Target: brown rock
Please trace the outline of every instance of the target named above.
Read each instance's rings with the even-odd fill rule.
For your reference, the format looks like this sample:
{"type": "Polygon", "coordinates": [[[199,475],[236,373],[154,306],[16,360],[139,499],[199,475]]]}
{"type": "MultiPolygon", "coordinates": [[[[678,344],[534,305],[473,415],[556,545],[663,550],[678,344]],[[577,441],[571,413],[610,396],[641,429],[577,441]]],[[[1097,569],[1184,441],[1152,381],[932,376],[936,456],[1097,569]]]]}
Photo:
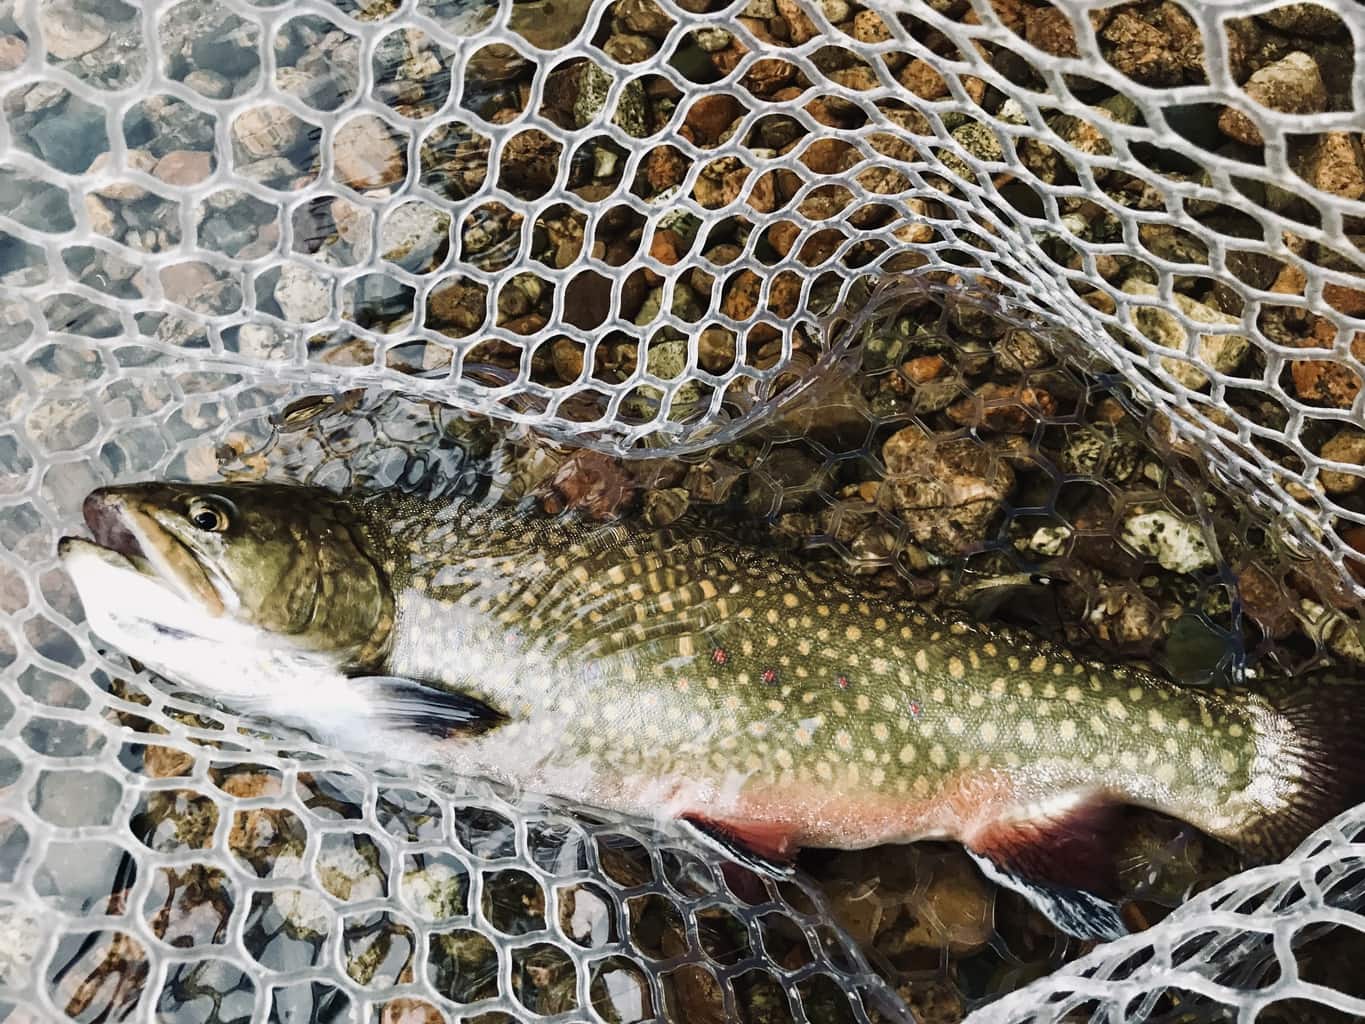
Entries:
{"type": "MultiPolygon", "coordinates": [[[[1306,52],[1296,51],[1255,72],[1242,87],[1247,97],[1263,107],[1286,113],[1314,113],[1326,110],[1327,92],[1316,60],[1306,52]]],[[[1261,145],[1265,141],[1253,119],[1235,107],[1226,107],[1220,116],[1218,126],[1229,137],[1249,145],[1261,145]]]]}
{"type": "Polygon", "coordinates": [[[926,383],[940,377],[948,365],[945,359],[937,355],[925,355],[917,357],[906,362],[901,367],[901,373],[912,383],[917,385],[926,383]]]}
{"type": "Polygon", "coordinates": [[[987,382],[971,395],[946,408],[947,416],[959,425],[1007,433],[1030,433],[1038,421],[1056,415],[1056,401],[1046,390],[987,382]]]}
{"type": "Polygon", "coordinates": [[[154,176],[169,184],[181,186],[195,185],[205,180],[213,171],[213,156],[208,152],[185,150],[175,150],[167,153],[156,163],[151,172],[154,176]]]}
{"type": "Polygon", "coordinates": [[[735,120],[743,115],[745,109],[736,97],[724,93],[714,93],[698,98],[688,110],[683,127],[683,133],[691,141],[702,146],[714,146],[735,120]]]}
{"type": "Polygon", "coordinates": [[[722,312],[733,319],[743,321],[751,317],[756,309],[761,285],[761,281],[755,273],[747,269],[742,270],[728,281],[725,288],[725,295],[722,304],[722,312]]]}
{"type": "Polygon", "coordinates": [[[1058,57],[1075,57],[1079,56],[1074,26],[1064,11],[1056,7],[1047,7],[1031,13],[1026,17],[1024,33],[1026,40],[1041,50],[1058,57]]]}
{"type": "Polygon", "coordinates": [[[1248,614],[1271,638],[1279,639],[1289,635],[1297,629],[1298,623],[1293,604],[1285,590],[1265,569],[1253,563],[1246,566],[1237,574],[1238,593],[1248,614]]]}
{"type": "Polygon", "coordinates": [[[636,34],[617,34],[610,37],[603,45],[603,50],[608,57],[622,64],[633,64],[646,60],[657,52],[658,47],[655,41],[648,36],[636,34]]]}
{"type": "Polygon", "coordinates": [[[891,31],[881,15],[871,10],[866,10],[860,12],[853,17],[852,34],[857,41],[865,43],[879,43],[888,40],[892,37],[891,31]]]}
{"type": "MultiPolygon", "coordinates": [[[[561,146],[540,130],[532,129],[517,134],[508,141],[501,154],[498,186],[524,198],[542,195],[553,185],[558,173],[558,162],[561,146]]],[[[612,187],[605,186],[609,194],[612,187]]]]}
{"type": "Polygon", "coordinates": [[[376,116],[360,116],[346,122],[336,132],[333,149],[337,179],[357,191],[385,188],[400,182],[406,177],[406,158],[402,147],[387,125],[376,116]]]}
{"type": "Polygon", "coordinates": [[[733,366],[736,356],[736,338],[734,332],[725,327],[714,326],[703,329],[699,337],[698,361],[702,368],[712,373],[719,374],[726,372],[733,366]]]}
{"type": "Polygon", "coordinates": [[[475,282],[456,280],[434,288],[428,298],[428,325],[448,336],[463,337],[472,333],[484,324],[486,319],[487,288],[475,282]]]}
{"type": "Polygon", "coordinates": [[[581,376],[585,361],[584,347],[581,343],[565,338],[559,338],[551,344],[551,356],[557,376],[566,383],[575,381],[581,376]]]}
{"type": "Polygon", "coordinates": [[[887,439],[881,452],[888,474],[877,495],[880,507],[898,513],[907,526],[914,541],[946,553],[958,554],[981,542],[1015,485],[1015,476],[1008,463],[972,437],[941,441],[928,437],[918,426],[906,427],[887,439]]]}
{"type": "Polygon", "coordinates": [[[615,6],[615,18],[626,31],[642,34],[657,39],[663,39],[673,27],[675,21],[653,0],[620,0],[615,6]]]}
{"type": "Polygon", "coordinates": [[[1358,199],[1365,195],[1365,156],[1360,135],[1341,132],[1329,132],[1318,135],[1296,163],[1297,172],[1314,187],[1322,191],[1349,199],[1358,199]]]}
{"type": "MultiPolygon", "coordinates": [[[[1365,465],[1365,432],[1353,427],[1345,427],[1324,444],[1319,454],[1323,460],[1357,466],[1365,465]]],[[[1328,494],[1348,494],[1359,490],[1363,481],[1362,476],[1357,474],[1324,469],[1319,472],[1318,480],[1328,494]]]]}
{"type": "Polygon", "coordinates": [[[1143,84],[1163,86],[1206,81],[1203,41],[1196,24],[1179,4],[1168,1],[1163,3],[1126,5],[1107,22],[1099,33],[1102,54],[1117,70],[1143,84]]]}
{"type": "Polygon", "coordinates": [[[898,78],[901,84],[922,98],[931,101],[943,98],[948,95],[950,90],[942,75],[928,62],[921,58],[916,58],[902,70],[898,78]]]}
{"type": "Polygon", "coordinates": [[[820,138],[809,144],[801,153],[799,160],[818,174],[838,174],[859,161],[862,157],[851,145],[839,139],[831,138],[820,138]]]}
{"type": "MultiPolygon", "coordinates": [[[[1308,360],[1291,361],[1291,375],[1297,396],[1305,402],[1339,408],[1349,408],[1362,385],[1360,376],[1348,365],[1333,358],[1308,360]]],[[[1329,349],[1335,346],[1337,328],[1329,319],[1314,316],[1310,334],[1298,340],[1300,347],[1329,349]]],[[[1357,332],[1351,343],[1351,351],[1356,360],[1365,361],[1365,332],[1357,332]]]]}
{"type": "Polygon", "coordinates": [[[1256,15],[1258,19],[1289,34],[1340,38],[1343,33],[1349,34],[1337,13],[1317,3],[1297,2],[1282,5],[1256,15]]]}
{"type": "Polygon", "coordinates": [[[571,508],[582,509],[593,518],[606,519],[615,517],[631,502],[635,493],[635,482],[620,461],[602,453],[581,448],[574,452],[557,470],[550,484],[552,493],[544,496],[543,502],[548,512],[554,513],[571,508]]]}
{"type": "Polygon", "coordinates": [[[677,185],[684,179],[689,164],[674,146],[659,146],[650,150],[643,161],[642,170],[645,180],[652,191],[657,194],[677,185]]]}
{"type": "Polygon", "coordinates": [[[779,14],[786,23],[790,42],[795,45],[800,45],[819,35],[819,30],[805,13],[799,0],[776,0],[776,6],[779,14]]]}

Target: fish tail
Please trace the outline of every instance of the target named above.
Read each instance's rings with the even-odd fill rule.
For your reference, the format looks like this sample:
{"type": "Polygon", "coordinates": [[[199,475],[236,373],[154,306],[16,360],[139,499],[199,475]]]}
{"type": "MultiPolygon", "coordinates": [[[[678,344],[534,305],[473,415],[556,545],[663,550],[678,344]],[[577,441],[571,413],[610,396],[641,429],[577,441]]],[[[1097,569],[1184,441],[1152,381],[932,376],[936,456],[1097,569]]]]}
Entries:
{"type": "Polygon", "coordinates": [[[1245,831],[1238,845],[1249,853],[1276,860],[1288,854],[1315,830],[1340,813],[1365,801],[1365,690],[1351,685],[1323,685],[1295,690],[1270,700],[1264,713],[1268,721],[1263,733],[1275,738],[1273,748],[1258,759],[1263,768],[1253,773],[1253,785],[1268,791],[1270,805],[1261,820],[1245,831]]]}

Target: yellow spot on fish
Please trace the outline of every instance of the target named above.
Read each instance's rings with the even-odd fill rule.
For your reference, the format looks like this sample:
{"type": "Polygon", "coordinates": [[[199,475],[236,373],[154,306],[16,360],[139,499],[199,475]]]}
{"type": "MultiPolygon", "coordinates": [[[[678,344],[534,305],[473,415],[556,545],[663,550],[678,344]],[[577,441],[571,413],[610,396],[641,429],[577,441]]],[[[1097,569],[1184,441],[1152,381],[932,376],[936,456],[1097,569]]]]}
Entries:
{"type": "Polygon", "coordinates": [[[1151,728],[1157,731],[1164,731],[1166,726],[1164,717],[1159,710],[1153,708],[1148,711],[1148,723],[1151,728]]]}
{"type": "Polygon", "coordinates": [[[812,739],[812,734],[806,727],[802,726],[796,729],[794,733],[794,738],[797,743],[803,746],[808,746],[812,739]]]}
{"type": "Polygon", "coordinates": [[[941,687],[936,687],[931,693],[931,700],[937,703],[943,703],[946,699],[946,691],[941,687]]]}
{"type": "Polygon", "coordinates": [[[1174,782],[1177,774],[1174,764],[1170,762],[1165,762],[1155,768],[1154,775],[1157,781],[1165,785],[1169,785],[1174,782]]]}
{"type": "Polygon", "coordinates": [[[851,625],[846,630],[845,634],[848,640],[855,641],[861,639],[862,634],[860,629],[855,625],[851,625]]]}
{"type": "Polygon", "coordinates": [[[981,740],[986,743],[993,743],[997,737],[997,728],[994,723],[987,721],[981,725],[979,732],[981,740]]]}
{"type": "Polygon", "coordinates": [[[1076,724],[1074,720],[1068,718],[1061,721],[1058,727],[1060,736],[1062,740],[1067,741],[1074,739],[1076,732],[1076,724]]]}
{"type": "Polygon", "coordinates": [[[788,592],[783,595],[783,603],[786,608],[794,608],[798,606],[799,600],[795,594],[788,592]]]}
{"type": "Polygon", "coordinates": [[[1133,702],[1138,702],[1142,700],[1144,695],[1144,691],[1141,687],[1135,686],[1128,689],[1128,699],[1133,702]]]}
{"type": "Polygon", "coordinates": [[[873,786],[879,787],[883,785],[886,777],[886,773],[882,768],[878,767],[873,769],[870,776],[870,780],[873,786]]]}
{"type": "Polygon", "coordinates": [[[872,725],[871,732],[874,738],[879,742],[885,742],[889,737],[889,728],[885,723],[879,722],[872,725]]]}
{"type": "Polygon", "coordinates": [[[1234,755],[1226,750],[1222,750],[1219,755],[1219,765],[1222,770],[1226,772],[1231,773],[1237,769],[1237,761],[1234,755]]]}
{"type": "Polygon", "coordinates": [[[822,760],[818,762],[815,767],[817,777],[824,781],[831,781],[833,776],[831,768],[828,762],[822,760]]]}
{"type": "Polygon", "coordinates": [[[1243,729],[1238,723],[1231,723],[1228,727],[1227,732],[1228,736],[1235,738],[1243,736],[1243,729]]]}
{"type": "Polygon", "coordinates": [[[1024,699],[1028,699],[1032,698],[1033,694],[1032,686],[1026,682],[1020,682],[1017,688],[1018,696],[1024,699]]]}
{"type": "Polygon", "coordinates": [[[1001,697],[1006,693],[1007,685],[1006,680],[1002,677],[997,677],[990,683],[990,694],[994,697],[1001,697]]]}
{"type": "Polygon", "coordinates": [[[920,649],[914,654],[914,663],[917,670],[921,672],[927,672],[930,664],[926,650],[920,649]]]}
{"type": "Polygon", "coordinates": [[[846,752],[852,749],[852,741],[849,733],[844,730],[838,730],[835,735],[835,745],[842,751],[846,752]]]}
{"type": "Polygon", "coordinates": [[[946,724],[949,733],[953,735],[961,735],[964,730],[964,724],[962,718],[955,715],[948,718],[946,724]]]}
{"type": "Polygon", "coordinates": [[[916,757],[916,748],[911,744],[905,744],[899,752],[898,758],[901,763],[907,765],[913,763],[916,757]]]}
{"type": "Polygon", "coordinates": [[[774,755],[775,760],[780,767],[784,769],[790,769],[793,763],[793,759],[789,751],[784,748],[779,748],[774,755]]]}
{"type": "Polygon", "coordinates": [[[965,667],[961,659],[956,657],[951,657],[948,662],[948,672],[950,677],[956,680],[961,680],[965,675],[965,667]]]}
{"type": "Polygon", "coordinates": [[[941,767],[946,764],[946,752],[943,746],[939,744],[934,744],[929,751],[929,760],[936,766],[941,767]]]}
{"type": "Polygon", "coordinates": [[[1035,673],[1040,673],[1044,672],[1047,666],[1047,662],[1045,657],[1040,655],[1034,657],[1030,663],[1030,670],[1035,673]]]}
{"type": "Polygon", "coordinates": [[[1106,713],[1112,717],[1123,720],[1127,718],[1127,710],[1119,700],[1115,697],[1111,697],[1106,701],[1105,708],[1106,713]]]}
{"type": "Polygon", "coordinates": [[[968,701],[969,706],[973,708],[979,708],[983,706],[985,702],[985,698],[981,693],[974,692],[969,696],[968,701]]]}
{"type": "Polygon", "coordinates": [[[1035,742],[1037,737],[1035,726],[1031,719],[1024,719],[1018,723],[1017,730],[1018,737],[1021,742],[1027,744],[1031,744],[1035,742]]]}
{"type": "Polygon", "coordinates": [[[928,780],[922,776],[918,776],[913,780],[912,789],[914,795],[921,798],[926,797],[930,791],[930,786],[928,780]]]}
{"type": "Polygon", "coordinates": [[[865,712],[869,710],[871,705],[870,699],[865,695],[861,694],[856,698],[855,703],[856,707],[859,712],[865,712]]]}
{"type": "Polygon", "coordinates": [[[1079,687],[1073,685],[1067,688],[1064,693],[1064,698],[1070,703],[1079,703],[1082,698],[1082,692],[1079,687]]]}

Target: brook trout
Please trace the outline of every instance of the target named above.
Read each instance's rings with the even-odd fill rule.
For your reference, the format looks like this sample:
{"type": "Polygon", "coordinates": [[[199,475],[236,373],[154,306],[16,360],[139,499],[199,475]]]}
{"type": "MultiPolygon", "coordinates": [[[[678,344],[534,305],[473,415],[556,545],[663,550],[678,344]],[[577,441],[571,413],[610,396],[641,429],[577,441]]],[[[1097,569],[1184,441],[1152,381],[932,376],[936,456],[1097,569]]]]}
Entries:
{"type": "Polygon", "coordinates": [[[1185,689],[1136,669],[1086,661],[1020,632],[933,618],[908,600],[867,595],[850,576],[791,555],[749,549],[712,532],[587,524],[459,500],[433,503],[394,493],[349,495],[280,485],[190,486],[147,484],[96,490],[83,506],[95,542],[65,537],[59,549],[97,634],[166,676],[247,710],[298,722],[347,749],[437,765],[590,805],[671,821],[759,869],[781,873],[802,846],[853,848],[931,838],[960,841],[991,879],[1017,889],[1071,935],[1109,937],[1123,932],[1114,902],[1116,873],[1109,841],[1121,805],[1153,807],[1257,856],[1279,856],[1358,795],[1361,712],[1334,687],[1274,702],[1250,693],[1185,689]]]}

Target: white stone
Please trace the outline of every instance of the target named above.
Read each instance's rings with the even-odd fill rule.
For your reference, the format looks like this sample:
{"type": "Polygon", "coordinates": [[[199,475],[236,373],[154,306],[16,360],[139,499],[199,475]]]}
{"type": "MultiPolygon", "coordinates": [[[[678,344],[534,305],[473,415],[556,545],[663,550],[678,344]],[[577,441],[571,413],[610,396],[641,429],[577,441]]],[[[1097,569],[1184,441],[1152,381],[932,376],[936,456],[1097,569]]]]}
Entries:
{"type": "Polygon", "coordinates": [[[109,237],[114,235],[117,225],[117,220],[113,212],[108,205],[97,196],[92,194],[88,194],[83,197],[91,230],[97,234],[109,237]]]}
{"type": "Polygon", "coordinates": [[[303,123],[284,107],[268,106],[253,106],[243,111],[232,123],[232,134],[238,145],[251,156],[263,158],[286,152],[293,147],[301,135],[303,123]]]}
{"type": "MultiPolygon", "coordinates": [[[[1187,333],[1182,318],[1195,324],[1240,324],[1240,319],[1176,291],[1174,297],[1180,316],[1166,309],[1149,305],[1131,307],[1133,323],[1148,339],[1161,347],[1185,351],[1187,343],[1187,333]]],[[[1202,364],[1224,374],[1230,373],[1240,365],[1250,347],[1248,339],[1243,334],[1200,334],[1194,354],[1202,364]]],[[[1208,386],[1210,378],[1194,363],[1183,359],[1163,358],[1160,365],[1180,383],[1191,390],[1199,390],[1208,386]]],[[[1158,296],[1160,290],[1154,285],[1137,278],[1131,278],[1123,284],[1123,291],[1131,295],[1158,296]]]]}
{"type": "Polygon", "coordinates": [[[852,10],[850,4],[844,0],[820,0],[819,6],[826,19],[833,24],[840,24],[852,17],[852,10]]]}
{"type": "Polygon", "coordinates": [[[694,38],[699,48],[707,52],[716,52],[724,49],[729,46],[733,38],[729,32],[720,28],[707,28],[699,30],[695,33],[694,38]]]}
{"type": "Polygon", "coordinates": [[[463,885],[463,876],[458,874],[445,864],[436,862],[421,869],[407,872],[403,876],[403,892],[409,906],[420,916],[429,920],[439,920],[458,915],[463,910],[460,896],[463,885]]]}
{"type": "Polygon", "coordinates": [[[60,60],[76,59],[100,47],[109,38],[109,32],[104,20],[97,15],[72,9],[63,5],[48,3],[39,12],[39,22],[42,36],[50,55],[60,60]]]}
{"type": "Polygon", "coordinates": [[[274,296],[286,319],[296,322],[312,322],[328,317],[332,307],[332,289],[330,280],[307,267],[289,262],[282,267],[280,276],[274,290],[274,296]]]}
{"type": "Polygon", "coordinates": [[[421,273],[434,269],[433,262],[442,245],[448,243],[451,218],[448,214],[426,203],[409,201],[393,209],[385,217],[381,234],[381,247],[384,259],[415,273],[421,273]]]}
{"type": "Polygon", "coordinates": [[[290,338],[287,333],[274,325],[255,323],[249,323],[241,326],[238,333],[237,346],[239,354],[248,358],[262,360],[277,360],[285,357],[288,353],[290,338]]]}
{"type": "Polygon", "coordinates": [[[1121,536],[1124,543],[1137,552],[1153,558],[1165,569],[1182,574],[1212,567],[1215,563],[1213,555],[1205,541],[1199,523],[1188,522],[1168,511],[1157,510],[1132,514],[1124,521],[1121,536]]]}

